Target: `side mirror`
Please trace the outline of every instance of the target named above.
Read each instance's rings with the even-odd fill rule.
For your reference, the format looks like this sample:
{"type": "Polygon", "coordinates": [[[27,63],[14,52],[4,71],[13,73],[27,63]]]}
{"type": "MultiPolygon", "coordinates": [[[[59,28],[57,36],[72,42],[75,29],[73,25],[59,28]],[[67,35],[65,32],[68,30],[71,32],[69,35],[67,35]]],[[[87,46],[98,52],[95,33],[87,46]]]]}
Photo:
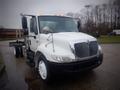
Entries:
{"type": "Polygon", "coordinates": [[[27,24],[27,18],[24,16],[22,16],[22,28],[24,29],[28,29],[27,24]]]}
{"type": "Polygon", "coordinates": [[[24,35],[28,35],[28,29],[27,22],[27,18],[24,16],[22,16],[22,27],[24,31],[24,35]]]}
{"type": "Polygon", "coordinates": [[[77,27],[80,33],[81,27],[81,23],[79,19],[77,22],[77,27]]]}

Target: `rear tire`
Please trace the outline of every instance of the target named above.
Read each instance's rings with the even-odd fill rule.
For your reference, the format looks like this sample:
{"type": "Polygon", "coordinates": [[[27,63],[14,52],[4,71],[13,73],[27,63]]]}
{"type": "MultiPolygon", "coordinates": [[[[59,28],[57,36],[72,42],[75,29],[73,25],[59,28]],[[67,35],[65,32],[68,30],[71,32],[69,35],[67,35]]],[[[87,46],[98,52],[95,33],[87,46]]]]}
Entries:
{"type": "Polygon", "coordinates": [[[19,47],[14,47],[14,54],[16,58],[18,58],[20,54],[20,52],[19,47]]]}
{"type": "Polygon", "coordinates": [[[19,48],[20,52],[20,56],[23,57],[24,55],[23,54],[23,50],[22,46],[20,47],[19,48]]]}
{"type": "Polygon", "coordinates": [[[23,57],[23,51],[22,47],[16,47],[18,46],[14,47],[14,54],[16,58],[20,57],[18,56],[23,57]]]}

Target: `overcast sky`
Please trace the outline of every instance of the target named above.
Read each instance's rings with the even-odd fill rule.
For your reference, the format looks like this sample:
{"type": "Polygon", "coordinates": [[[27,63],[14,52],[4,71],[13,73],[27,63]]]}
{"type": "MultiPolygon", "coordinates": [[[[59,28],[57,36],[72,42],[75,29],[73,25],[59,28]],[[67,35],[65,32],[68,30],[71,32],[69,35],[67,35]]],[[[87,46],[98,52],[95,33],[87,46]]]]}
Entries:
{"type": "Polygon", "coordinates": [[[2,26],[6,28],[21,28],[20,13],[38,14],[64,14],[68,12],[77,12],[81,10],[86,5],[91,4],[93,5],[106,3],[110,0],[0,0],[0,26],[2,26]]]}

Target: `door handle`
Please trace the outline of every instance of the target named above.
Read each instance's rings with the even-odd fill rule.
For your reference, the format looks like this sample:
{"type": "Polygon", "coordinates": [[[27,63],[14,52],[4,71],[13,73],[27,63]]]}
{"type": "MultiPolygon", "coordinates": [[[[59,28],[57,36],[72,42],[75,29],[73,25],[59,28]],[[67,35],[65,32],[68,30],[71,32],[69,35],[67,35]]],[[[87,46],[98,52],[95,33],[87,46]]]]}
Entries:
{"type": "Polygon", "coordinates": [[[36,36],[32,36],[34,37],[35,40],[36,38],[36,36]]]}

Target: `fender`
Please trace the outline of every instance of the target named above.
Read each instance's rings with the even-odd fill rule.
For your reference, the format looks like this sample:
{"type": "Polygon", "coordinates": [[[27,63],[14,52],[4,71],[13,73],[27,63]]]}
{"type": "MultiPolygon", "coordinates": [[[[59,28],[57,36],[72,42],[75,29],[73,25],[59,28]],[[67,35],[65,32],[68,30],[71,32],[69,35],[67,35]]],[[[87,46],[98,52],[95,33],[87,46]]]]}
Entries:
{"type": "MultiPolygon", "coordinates": [[[[38,46],[37,51],[36,49],[35,57],[38,57],[36,56],[41,53],[46,59],[47,60],[51,62],[55,62],[57,61],[53,60],[52,55],[60,56],[64,56],[72,58],[70,59],[75,59],[75,55],[74,54],[71,50],[72,49],[65,49],[64,47],[60,47],[62,46],[55,43],[54,47],[55,45],[55,51],[53,51],[52,42],[51,45],[50,43],[47,47],[46,44],[42,44],[38,46]],[[39,52],[39,53],[38,54],[38,52],[39,52]]],[[[70,47],[69,46],[69,48],[70,48],[70,47]]],[[[39,58],[37,58],[37,59],[38,59],[39,58]]],[[[36,59],[35,58],[35,60],[36,60],[36,59]]],[[[37,63],[37,62],[36,61],[36,63],[37,63]]]]}

